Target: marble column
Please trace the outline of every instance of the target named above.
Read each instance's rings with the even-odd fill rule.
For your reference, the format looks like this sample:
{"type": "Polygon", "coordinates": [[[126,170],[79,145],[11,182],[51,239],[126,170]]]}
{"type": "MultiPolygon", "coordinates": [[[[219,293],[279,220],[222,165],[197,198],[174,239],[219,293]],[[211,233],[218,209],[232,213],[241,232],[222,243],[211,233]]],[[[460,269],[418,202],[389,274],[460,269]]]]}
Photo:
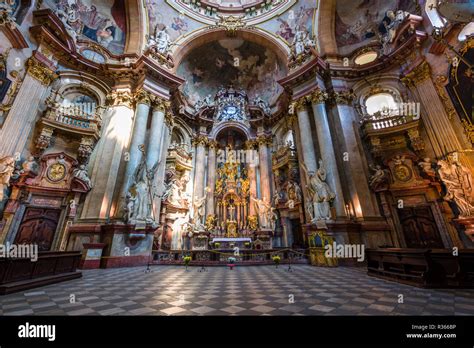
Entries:
{"type": "MultiPolygon", "coordinates": [[[[247,165],[248,177],[250,182],[249,193],[250,197],[257,197],[257,174],[256,172],[258,163],[248,163],[247,165]]],[[[248,151],[255,151],[255,141],[250,140],[245,143],[245,149],[248,151]]],[[[249,210],[249,215],[256,215],[256,214],[255,206],[252,201],[250,201],[249,210]]],[[[252,156],[252,158],[256,158],[256,156],[252,156]]]]}
{"type": "MultiPolygon", "coordinates": [[[[337,165],[336,156],[334,149],[331,130],[329,124],[325,103],[328,97],[327,93],[317,89],[310,96],[314,115],[317,134],[320,153],[325,167],[327,171],[327,182],[335,194],[336,196],[333,205],[336,210],[337,217],[347,217],[345,206],[344,197],[337,165]]],[[[337,156],[343,156],[343,153],[338,153],[337,156]]]]}
{"type": "Polygon", "coordinates": [[[214,193],[216,181],[216,152],[217,144],[214,140],[209,142],[208,159],[208,166],[207,185],[210,190],[207,196],[206,207],[207,215],[215,214],[214,203],[215,205],[214,197],[214,193]]]}
{"type": "Polygon", "coordinates": [[[303,153],[303,159],[304,163],[309,171],[315,172],[317,168],[316,155],[313,141],[313,137],[311,131],[311,125],[309,117],[309,113],[306,104],[305,98],[301,98],[293,104],[296,110],[297,114],[299,127],[300,137],[303,153]]]}
{"type": "Polygon", "coordinates": [[[153,201],[153,214],[156,221],[159,221],[159,215],[161,204],[161,199],[158,193],[162,185],[163,180],[160,176],[160,168],[161,164],[167,161],[162,159],[162,146],[164,146],[163,142],[165,135],[169,128],[165,126],[165,114],[170,106],[170,102],[156,96],[152,103],[152,117],[147,146],[147,165],[150,170],[153,166],[158,165],[155,171],[152,186],[153,193],[155,194],[153,201]]]}
{"type": "Polygon", "coordinates": [[[371,192],[368,184],[368,180],[366,172],[367,165],[363,153],[359,150],[362,148],[360,142],[361,138],[357,131],[359,127],[357,114],[353,106],[354,94],[350,91],[339,91],[334,93],[333,98],[335,103],[333,111],[338,120],[341,134],[344,135],[340,142],[344,144],[342,151],[347,152],[348,160],[343,162],[344,170],[347,180],[355,215],[357,218],[375,216],[380,216],[375,198],[371,192]]]}
{"type": "Polygon", "coordinates": [[[166,104],[165,116],[164,117],[165,122],[162,134],[161,145],[159,159],[160,163],[159,163],[157,171],[155,175],[155,181],[154,185],[156,192],[154,200],[155,213],[159,216],[161,211],[162,196],[164,192],[165,188],[165,182],[164,182],[166,167],[166,161],[168,154],[168,149],[170,144],[172,131],[174,126],[174,123],[172,115],[169,109],[169,104],[166,104]]]}
{"type": "Polygon", "coordinates": [[[104,116],[103,134],[96,147],[94,159],[90,164],[91,168],[91,179],[94,184],[93,188],[87,195],[81,215],[81,220],[88,220],[96,222],[104,222],[110,215],[115,188],[119,174],[119,168],[123,157],[123,153],[130,140],[134,112],[133,107],[133,97],[129,91],[114,91],[107,97],[108,109],[104,116]]]}
{"type": "Polygon", "coordinates": [[[135,179],[134,176],[137,168],[140,163],[143,154],[140,150],[140,146],[145,145],[147,124],[151,103],[151,96],[149,92],[141,90],[135,94],[136,109],[135,116],[130,144],[128,151],[128,153],[125,171],[119,199],[119,209],[117,209],[118,218],[121,219],[123,213],[121,208],[125,201],[126,194],[133,183],[135,179]]]}
{"type": "Polygon", "coordinates": [[[45,98],[48,92],[50,84],[58,77],[52,70],[41,63],[35,57],[31,57],[26,63],[27,72],[12,106],[9,113],[0,129],[0,159],[4,156],[13,156],[20,153],[24,150],[38,115],[38,111],[40,104],[45,98]]]}
{"type": "Polygon", "coordinates": [[[408,86],[422,104],[421,115],[428,136],[436,156],[440,158],[450,152],[462,150],[462,146],[450,121],[449,117],[439,96],[431,77],[431,69],[428,62],[424,61],[401,79],[404,84],[408,86]]]}
{"type": "Polygon", "coordinates": [[[196,149],[196,160],[194,178],[194,188],[193,203],[196,198],[201,199],[204,195],[204,187],[205,169],[206,151],[206,147],[208,140],[206,136],[202,135],[197,135],[193,140],[194,145],[195,143],[196,149]]]}
{"type": "Polygon", "coordinates": [[[147,145],[147,164],[150,169],[159,161],[161,153],[162,137],[163,137],[165,117],[165,113],[170,103],[158,97],[152,102],[152,116],[151,123],[147,145]]]}
{"type": "Polygon", "coordinates": [[[271,136],[263,135],[259,135],[257,139],[258,144],[259,148],[259,160],[260,178],[261,198],[267,202],[271,202],[272,197],[271,188],[271,174],[272,176],[271,167],[271,159],[270,150],[269,146],[271,146],[272,142],[271,136]]]}

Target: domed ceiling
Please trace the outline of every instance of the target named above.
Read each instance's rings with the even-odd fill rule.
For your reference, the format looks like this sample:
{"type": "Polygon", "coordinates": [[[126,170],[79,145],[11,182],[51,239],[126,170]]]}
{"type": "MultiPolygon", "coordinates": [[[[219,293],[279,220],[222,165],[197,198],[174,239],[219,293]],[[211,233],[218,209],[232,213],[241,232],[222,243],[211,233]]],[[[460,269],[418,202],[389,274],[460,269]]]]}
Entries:
{"type": "Polygon", "coordinates": [[[215,95],[220,87],[226,87],[230,85],[237,89],[242,88],[247,92],[250,100],[254,99],[257,95],[272,105],[281,93],[283,89],[276,81],[286,75],[286,67],[280,58],[270,49],[256,43],[236,38],[230,38],[207,43],[191,51],[183,60],[177,70],[177,74],[186,80],[181,91],[190,104],[194,104],[200,99],[210,94],[215,95]]]}

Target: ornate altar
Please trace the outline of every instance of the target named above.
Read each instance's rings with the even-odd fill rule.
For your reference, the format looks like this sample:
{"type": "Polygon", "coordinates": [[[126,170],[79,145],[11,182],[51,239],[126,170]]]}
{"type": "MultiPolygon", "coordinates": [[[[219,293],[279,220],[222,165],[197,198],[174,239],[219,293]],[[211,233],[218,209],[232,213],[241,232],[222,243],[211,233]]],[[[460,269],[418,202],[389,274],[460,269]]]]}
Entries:
{"type": "Polygon", "coordinates": [[[226,162],[219,165],[217,169],[217,179],[214,192],[217,204],[216,206],[217,235],[233,238],[249,234],[249,221],[248,223],[250,201],[249,192],[250,185],[247,170],[243,163],[237,163],[232,148],[227,148],[228,157],[226,162]]]}

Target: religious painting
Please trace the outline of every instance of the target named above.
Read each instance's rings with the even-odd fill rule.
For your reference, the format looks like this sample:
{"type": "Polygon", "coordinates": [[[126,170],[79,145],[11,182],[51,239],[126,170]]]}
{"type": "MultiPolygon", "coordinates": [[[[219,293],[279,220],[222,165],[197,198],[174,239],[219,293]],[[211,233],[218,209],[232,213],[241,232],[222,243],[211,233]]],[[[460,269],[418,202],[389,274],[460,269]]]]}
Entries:
{"type": "Polygon", "coordinates": [[[378,40],[379,37],[385,35],[389,29],[391,23],[394,19],[395,14],[397,10],[407,11],[413,14],[416,10],[417,0],[338,0],[336,7],[336,41],[338,46],[351,46],[355,49],[362,46],[371,40],[378,40]]]}
{"type": "Polygon", "coordinates": [[[125,0],[54,0],[48,0],[55,9],[59,11],[63,11],[68,17],[68,21],[73,29],[79,36],[79,38],[92,40],[115,54],[122,54],[124,51],[127,31],[125,13],[125,0]]]}
{"type": "Polygon", "coordinates": [[[198,100],[210,95],[214,96],[220,87],[232,86],[237,89],[241,88],[246,91],[250,100],[259,97],[270,104],[274,103],[282,91],[282,87],[276,81],[285,74],[285,67],[283,63],[272,50],[255,43],[238,39],[225,39],[205,44],[192,51],[181,63],[177,71],[178,75],[187,81],[182,88],[182,92],[191,104],[195,104],[198,100]]]}
{"type": "Polygon", "coordinates": [[[298,28],[311,34],[309,35],[314,35],[313,29],[313,24],[317,8],[317,1],[299,1],[297,5],[294,6],[283,14],[275,18],[268,22],[258,25],[268,31],[274,33],[282,38],[289,43],[292,43],[298,28]]]}
{"type": "Polygon", "coordinates": [[[163,0],[146,0],[146,5],[149,22],[149,33],[154,33],[156,26],[160,30],[164,29],[169,34],[171,41],[174,41],[181,36],[185,35],[202,26],[203,25],[187,17],[183,13],[179,13],[170,6],[165,4],[163,0]]]}

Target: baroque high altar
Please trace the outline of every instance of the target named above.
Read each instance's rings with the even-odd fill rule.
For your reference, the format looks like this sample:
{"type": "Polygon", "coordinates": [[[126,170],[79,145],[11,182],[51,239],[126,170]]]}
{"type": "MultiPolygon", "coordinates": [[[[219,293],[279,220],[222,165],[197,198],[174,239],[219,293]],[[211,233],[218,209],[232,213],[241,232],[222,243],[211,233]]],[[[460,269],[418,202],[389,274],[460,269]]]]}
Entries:
{"type": "Polygon", "coordinates": [[[305,253],[318,239],[343,244],[363,244],[366,248],[392,247],[412,249],[466,249],[474,247],[474,121],[471,112],[473,68],[473,39],[471,18],[448,2],[386,1],[374,6],[363,0],[348,11],[347,1],[168,1],[156,5],[153,1],[44,1],[4,1],[0,9],[0,243],[38,244],[40,251],[83,251],[83,267],[111,267],[144,264],[154,260],[176,261],[188,253],[196,260],[210,261],[212,257],[238,248],[248,255],[291,249],[305,253]]]}

